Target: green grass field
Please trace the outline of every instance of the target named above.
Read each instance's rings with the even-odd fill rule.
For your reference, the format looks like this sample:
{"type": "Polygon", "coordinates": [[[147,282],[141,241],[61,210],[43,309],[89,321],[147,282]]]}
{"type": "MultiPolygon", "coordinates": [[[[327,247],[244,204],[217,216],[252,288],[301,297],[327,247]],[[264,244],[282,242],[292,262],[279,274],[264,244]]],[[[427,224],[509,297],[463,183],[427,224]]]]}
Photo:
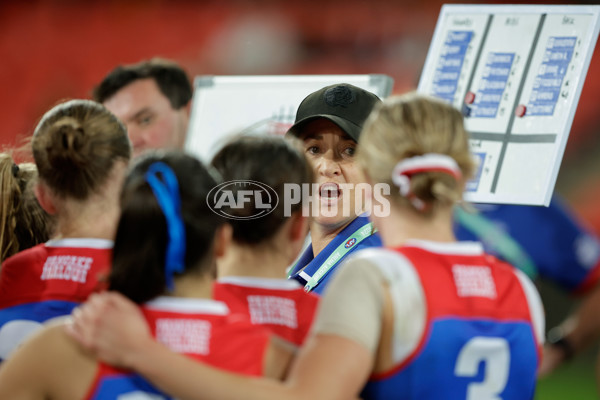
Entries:
{"type": "Polygon", "coordinates": [[[535,400],[594,400],[599,398],[596,387],[595,379],[593,354],[589,355],[585,354],[571,363],[563,366],[550,376],[540,381],[536,393],[535,400]]]}
{"type": "MultiPolygon", "coordinates": [[[[595,400],[600,399],[596,388],[595,373],[596,356],[599,350],[598,344],[577,357],[573,361],[562,366],[550,376],[540,380],[536,393],[535,400],[595,400]]],[[[540,281],[538,287],[540,291],[546,312],[546,327],[550,328],[558,325],[569,314],[576,308],[578,299],[570,296],[550,282],[540,281]]]]}

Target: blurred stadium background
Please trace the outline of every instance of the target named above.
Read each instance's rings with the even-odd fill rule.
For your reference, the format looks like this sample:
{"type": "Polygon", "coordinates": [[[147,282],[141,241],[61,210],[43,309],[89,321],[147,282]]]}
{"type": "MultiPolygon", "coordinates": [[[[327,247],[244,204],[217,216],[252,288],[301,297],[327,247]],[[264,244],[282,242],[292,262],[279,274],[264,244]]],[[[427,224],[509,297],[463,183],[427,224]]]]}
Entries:
{"type": "MultiPolygon", "coordinates": [[[[94,85],[117,64],[130,63],[155,56],[174,59],[184,66],[191,75],[272,74],[346,74],[385,73],[395,78],[394,93],[401,93],[416,88],[442,2],[435,0],[306,0],[294,2],[282,0],[128,1],[43,1],[1,1],[0,7],[0,147],[11,147],[22,143],[31,133],[42,113],[60,100],[68,98],[88,98],[94,85]]],[[[600,208],[597,204],[600,193],[600,94],[600,46],[596,46],[581,97],[558,180],[557,189],[594,231],[600,234],[600,208]]],[[[597,399],[594,377],[596,348],[541,382],[536,399],[597,399]]],[[[574,305],[574,300],[560,293],[550,285],[542,285],[541,290],[546,302],[549,327],[555,326],[574,305]]],[[[585,2],[547,2],[543,4],[585,4],[585,2]]],[[[471,4],[492,3],[464,1],[471,4]]]]}

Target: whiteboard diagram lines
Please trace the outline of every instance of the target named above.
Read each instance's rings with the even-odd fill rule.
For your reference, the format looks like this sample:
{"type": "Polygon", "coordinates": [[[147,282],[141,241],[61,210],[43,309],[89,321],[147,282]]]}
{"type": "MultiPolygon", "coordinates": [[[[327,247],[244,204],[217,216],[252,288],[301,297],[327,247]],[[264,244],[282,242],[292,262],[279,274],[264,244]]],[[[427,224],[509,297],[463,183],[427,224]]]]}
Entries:
{"type": "MultiPolygon", "coordinates": [[[[507,147],[511,137],[511,132],[515,117],[515,113],[518,101],[521,97],[522,92],[524,87],[525,79],[521,79],[517,93],[514,99],[513,105],[511,109],[507,130],[503,136],[503,141],[498,161],[498,165],[492,182],[491,193],[495,193],[497,188],[498,182],[504,161],[507,147]]],[[[542,14],[533,40],[531,48],[535,49],[539,40],[540,35],[546,18],[546,14],[542,14]]],[[[524,67],[524,71],[523,75],[527,77],[532,61],[535,52],[533,50],[529,52],[528,58],[524,67]]]]}
{"type": "MultiPolygon", "coordinates": [[[[485,42],[486,42],[494,16],[492,13],[488,17],[482,37],[477,53],[471,73],[469,77],[469,80],[466,86],[467,93],[473,85],[473,82],[475,78],[475,73],[476,71],[483,52],[485,42]]],[[[465,102],[463,97],[461,100],[463,105],[462,109],[463,115],[467,111],[465,102]]]]}
{"type": "Polygon", "coordinates": [[[557,134],[551,133],[533,133],[529,134],[511,135],[507,140],[506,135],[500,135],[495,133],[483,132],[469,132],[470,138],[474,140],[496,141],[501,142],[505,141],[509,143],[555,143],[557,138],[557,134]]]}
{"type": "Polygon", "coordinates": [[[470,135],[469,144],[474,156],[479,161],[477,173],[467,185],[464,194],[465,200],[479,203],[549,205],[575,112],[600,28],[600,6],[568,5],[446,5],[442,7],[418,86],[418,91],[450,103],[464,114],[465,127],[470,135]]]}

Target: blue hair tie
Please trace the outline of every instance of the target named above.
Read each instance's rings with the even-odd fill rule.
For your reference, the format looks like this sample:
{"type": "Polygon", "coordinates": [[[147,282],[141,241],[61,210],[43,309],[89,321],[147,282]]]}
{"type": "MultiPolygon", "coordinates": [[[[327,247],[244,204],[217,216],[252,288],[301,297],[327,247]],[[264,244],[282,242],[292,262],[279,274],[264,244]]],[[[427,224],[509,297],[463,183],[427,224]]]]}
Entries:
{"type": "Polygon", "coordinates": [[[165,261],[165,278],[167,287],[169,291],[173,291],[174,287],[173,280],[174,273],[183,273],[185,266],[184,262],[186,242],[185,228],[181,215],[181,206],[178,181],[176,175],[170,167],[162,162],[154,162],[149,168],[145,176],[146,180],[151,188],[158,203],[166,219],[167,224],[168,236],[165,261]],[[162,176],[162,181],[158,176],[159,172],[162,176]]]}

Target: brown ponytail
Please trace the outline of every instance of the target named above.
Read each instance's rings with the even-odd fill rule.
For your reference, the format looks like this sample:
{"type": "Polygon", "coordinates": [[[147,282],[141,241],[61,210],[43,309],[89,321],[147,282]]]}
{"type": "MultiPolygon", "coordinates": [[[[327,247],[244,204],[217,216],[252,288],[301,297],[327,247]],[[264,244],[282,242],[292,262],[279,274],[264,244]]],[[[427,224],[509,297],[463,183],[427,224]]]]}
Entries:
{"type": "Polygon", "coordinates": [[[117,160],[129,160],[131,156],[131,147],[125,127],[116,117],[100,104],[89,100],[71,100],[55,107],[45,114],[35,130],[32,142],[33,153],[39,172],[40,178],[45,182],[58,194],[64,197],[70,197],[80,200],[86,199],[90,194],[103,184],[117,160]]]}

